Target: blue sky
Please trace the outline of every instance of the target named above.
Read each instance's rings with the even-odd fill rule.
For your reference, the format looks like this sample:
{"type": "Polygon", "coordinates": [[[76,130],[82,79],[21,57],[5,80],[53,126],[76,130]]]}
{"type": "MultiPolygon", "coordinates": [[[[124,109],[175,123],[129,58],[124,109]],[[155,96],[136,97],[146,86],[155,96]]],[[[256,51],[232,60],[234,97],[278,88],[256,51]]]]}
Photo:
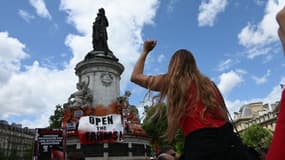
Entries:
{"type": "Polygon", "coordinates": [[[130,74],[139,55],[144,39],[156,39],[158,44],[146,61],[145,74],[152,74],[164,73],[172,53],[178,49],[185,48],[193,52],[197,60],[198,65],[201,71],[215,81],[225,97],[226,103],[231,113],[238,110],[243,104],[260,101],[271,104],[279,100],[281,93],[280,83],[285,83],[285,61],[280,42],[277,35],[278,26],[275,19],[275,15],[285,4],[285,0],[195,0],[146,0],[142,1],[124,0],[63,0],[59,1],[29,0],[22,1],[10,0],[4,0],[0,12],[0,95],[0,118],[33,128],[47,126],[49,117],[53,112],[56,105],[65,103],[70,94],[76,90],[76,83],[79,79],[75,76],[74,68],[92,48],[91,40],[92,24],[99,8],[104,7],[109,21],[108,34],[109,38],[108,43],[110,48],[125,67],[125,71],[121,76],[121,96],[127,90],[131,91],[130,103],[139,107],[140,111],[146,90],[129,82],[130,74]]]}

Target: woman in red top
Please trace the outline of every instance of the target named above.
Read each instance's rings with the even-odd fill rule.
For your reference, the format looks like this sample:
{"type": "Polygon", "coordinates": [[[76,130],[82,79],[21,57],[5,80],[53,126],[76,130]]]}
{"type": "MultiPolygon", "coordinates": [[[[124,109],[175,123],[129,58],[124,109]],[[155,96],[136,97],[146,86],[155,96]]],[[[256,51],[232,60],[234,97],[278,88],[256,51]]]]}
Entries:
{"type": "MultiPolygon", "coordinates": [[[[175,137],[177,129],[181,128],[185,137],[185,141],[183,158],[187,160],[215,160],[228,159],[247,160],[244,149],[240,147],[242,144],[238,136],[234,134],[232,125],[228,121],[227,109],[224,104],[224,100],[215,84],[207,77],[202,74],[197,67],[195,59],[193,55],[190,51],[183,49],[176,51],[172,57],[168,67],[168,72],[164,74],[152,76],[146,75],[143,73],[145,60],[150,51],[156,46],[156,40],[146,40],[144,44],[142,53],[137,61],[131,76],[131,81],[145,88],[156,91],[159,91],[159,102],[167,101],[167,112],[168,126],[165,135],[170,142],[175,137]]],[[[156,113],[158,115],[161,113],[159,108],[156,113]]]]}

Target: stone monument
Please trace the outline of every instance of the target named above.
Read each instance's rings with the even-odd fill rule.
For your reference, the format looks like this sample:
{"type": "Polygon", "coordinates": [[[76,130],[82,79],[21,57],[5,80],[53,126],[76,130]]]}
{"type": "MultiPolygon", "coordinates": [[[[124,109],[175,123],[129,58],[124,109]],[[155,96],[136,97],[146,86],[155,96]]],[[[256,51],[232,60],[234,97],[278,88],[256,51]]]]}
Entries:
{"type": "Polygon", "coordinates": [[[64,104],[64,114],[62,122],[62,126],[65,130],[66,144],[65,150],[67,154],[66,158],[83,159],[93,160],[94,159],[102,160],[113,159],[127,159],[138,160],[147,159],[151,156],[149,140],[141,126],[138,110],[134,105],[130,105],[128,99],[131,94],[128,90],[124,95],[120,96],[120,77],[124,70],[124,67],[110,49],[107,42],[108,38],[107,32],[107,28],[109,24],[103,8],[100,8],[93,24],[93,38],[92,42],[93,46],[93,50],[87,53],[84,59],[75,66],[75,73],[80,81],[76,84],[77,90],[69,96],[67,103],[64,104]]]}

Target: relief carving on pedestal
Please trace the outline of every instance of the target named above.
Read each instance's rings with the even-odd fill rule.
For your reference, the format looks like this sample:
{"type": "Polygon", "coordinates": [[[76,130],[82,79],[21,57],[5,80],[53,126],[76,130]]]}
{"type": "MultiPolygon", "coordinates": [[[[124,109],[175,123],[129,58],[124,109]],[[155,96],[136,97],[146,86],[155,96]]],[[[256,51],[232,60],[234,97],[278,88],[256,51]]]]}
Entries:
{"type": "Polygon", "coordinates": [[[107,72],[103,72],[105,73],[102,73],[100,79],[101,77],[101,81],[103,85],[107,87],[108,86],[110,86],[113,81],[114,78],[113,77],[111,74],[112,73],[107,72]]]}

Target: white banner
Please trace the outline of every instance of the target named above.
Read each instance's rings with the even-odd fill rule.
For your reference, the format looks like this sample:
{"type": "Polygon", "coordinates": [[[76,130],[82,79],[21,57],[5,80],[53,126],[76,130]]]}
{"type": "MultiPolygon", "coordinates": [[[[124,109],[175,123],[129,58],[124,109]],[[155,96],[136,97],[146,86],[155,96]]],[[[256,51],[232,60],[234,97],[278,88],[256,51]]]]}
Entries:
{"type": "Polygon", "coordinates": [[[79,131],[92,132],[110,132],[119,131],[123,131],[123,126],[121,120],[121,115],[119,114],[109,114],[111,115],[101,116],[84,116],[80,118],[79,123],[78,129],[79,131]]]}
{"type": "Polygon", "coordinates": [[[119,114],[108,114],[110,115],[102,116],[84,116],[80,118],[79,122],[78,131],[81,143],[85,144],[89,144],[96,143],[102,141],[118,141],[122,140],[123,130],[123,125],[121,119],[121,115],[119,114]]]}

